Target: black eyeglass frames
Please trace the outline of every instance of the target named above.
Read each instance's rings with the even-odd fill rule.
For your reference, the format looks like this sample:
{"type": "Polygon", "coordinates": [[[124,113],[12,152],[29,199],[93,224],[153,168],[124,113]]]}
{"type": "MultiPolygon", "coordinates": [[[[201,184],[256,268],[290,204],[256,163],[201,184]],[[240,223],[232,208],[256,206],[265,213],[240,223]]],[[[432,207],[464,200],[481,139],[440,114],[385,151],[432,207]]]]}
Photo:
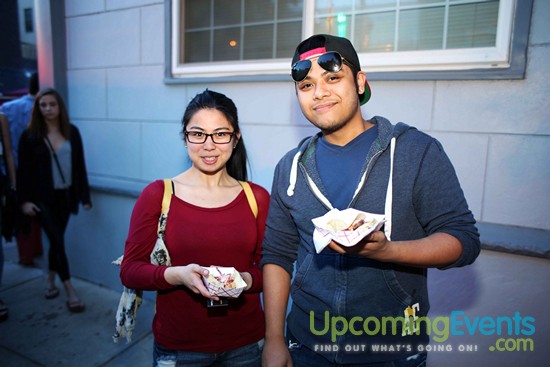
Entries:
{"type": "Polygon", "coordinates": [[[226,144],[230,143],[232,139],[235,134],[234,132],[217,132],[210,134],[205,133],[200,131],[185,131],[184,134],[188,142],[194,144],[204,144],[209,136],[215,144],[226,144]]]}

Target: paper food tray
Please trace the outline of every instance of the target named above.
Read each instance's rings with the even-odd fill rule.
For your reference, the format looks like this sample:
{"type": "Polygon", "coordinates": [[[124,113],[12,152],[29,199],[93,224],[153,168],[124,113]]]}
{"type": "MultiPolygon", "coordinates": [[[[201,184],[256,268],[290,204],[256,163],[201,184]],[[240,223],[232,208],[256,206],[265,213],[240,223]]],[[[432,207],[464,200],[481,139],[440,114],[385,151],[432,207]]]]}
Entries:
{"type": "Polygon", "coordinates": [[[208,276],[203,276],[203,282],[208,289],[210,294],[222,297],[238,298],[247,285],[240,274],[234,267],[225,267],[211,266],[206,268],[209,272],[208,276]],[[227,286],[219,281],[227,279],[229,276],[233,281],[232,283],[235,287],[227,286]]]}
{"type": "Polygon", "coordinates": [[[385,221],[384,215],[370,213],[357,210],[353,208],[349,208],[344,210],[332,209],[323,216],[312,219],[312,221],[315,226],[313,237],[316,252],[319,253],[333,240],[344,246],[349,247],[356,245],[361,240],[369,234],[380,229],[385,221]],[[355,229],[351,229],[351,227],[358,224],[361,224],[355,229]]]}

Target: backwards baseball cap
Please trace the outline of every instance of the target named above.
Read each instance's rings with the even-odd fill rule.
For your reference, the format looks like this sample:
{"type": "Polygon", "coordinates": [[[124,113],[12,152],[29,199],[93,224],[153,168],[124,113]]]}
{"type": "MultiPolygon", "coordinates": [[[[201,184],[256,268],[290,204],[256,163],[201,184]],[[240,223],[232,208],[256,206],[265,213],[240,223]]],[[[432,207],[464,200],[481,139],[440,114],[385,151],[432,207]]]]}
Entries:
{"type": "MultiPolygon", "coordinates": [[[[326,34],[318,34],[310,37],[299,44],[296,49],[291,65],[293,66],[298,62],[315,56],[319,56],[329,52],[336,52],[347,62],[355,67],[359,72],[361,68],[358,56],[352,44],[348,39],[326,34]]],[[[370,87],[367,80],[365,84],[365,92],[359,95],[360,104],[363,105],[370,99],[371,95],[370,87]]]]}

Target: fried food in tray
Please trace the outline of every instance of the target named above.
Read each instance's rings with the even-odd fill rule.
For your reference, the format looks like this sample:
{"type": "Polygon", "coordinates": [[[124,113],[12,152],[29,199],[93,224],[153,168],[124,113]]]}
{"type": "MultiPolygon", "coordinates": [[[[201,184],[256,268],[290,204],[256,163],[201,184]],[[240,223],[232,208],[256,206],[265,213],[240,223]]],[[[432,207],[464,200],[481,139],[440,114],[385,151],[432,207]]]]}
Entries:
{"type": "Polygon", "coordinates": [[[313,219],[312,221],[315,227],[313,238],[317,253],[319,253],[333,240],[342,245],[350,247],[355,245],[362,239],[372,232],[380,229],[384,222],[384,215],[365,212],[353,208],[349,208],[344,210],[332,209],[324,215],[313,219]]]}
{"type": "Polygon", "coordinates": [[[233,267],[227,267],[211,266],[206,268],[209,272],[208,276],[203,276],[203,282],[208,289],[210,294],[223,297],[237,298],[247,286],[246,282],[242,278],[239,272],[233,267]]]}

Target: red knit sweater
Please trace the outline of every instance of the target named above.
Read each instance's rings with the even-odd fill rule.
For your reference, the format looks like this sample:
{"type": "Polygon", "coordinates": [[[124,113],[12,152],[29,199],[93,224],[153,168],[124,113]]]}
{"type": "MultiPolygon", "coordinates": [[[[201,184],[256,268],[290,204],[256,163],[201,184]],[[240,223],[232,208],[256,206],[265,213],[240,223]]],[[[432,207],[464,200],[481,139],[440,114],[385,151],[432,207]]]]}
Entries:
{"type": "Polygon", "coordinates": [[[239,298],[229,300],[229,307],[206,308],[206,298],[192,292],[184,286],[174,287],[164,280],[165,267],[151,265],[149,257],[156,240],[157,226],[164,186],[162,181],[158,180],[147,186],[137,200],[131,218],[121,271],[121,282],[129,288],[158,291],[153,328],[153,332],[157,343],[165,348],[201,352],[221,352],[251,344],[263,338],[265,330],[263,312],[260,301],[260,293],[262,289],[262,277],[259,266],[263,236],[269,203],[269,194],[264,188],[251,183],[259,208],[259,217],[255,220],[243,190],[230,204],[217,208],[206,208],[198,207],[172,196],[166,227],[165,242],[174,267],[194,263],[204,266],[231,266],[242,272],[250,272],[254,280],[251,289],[241,294],[239,298]]]}

